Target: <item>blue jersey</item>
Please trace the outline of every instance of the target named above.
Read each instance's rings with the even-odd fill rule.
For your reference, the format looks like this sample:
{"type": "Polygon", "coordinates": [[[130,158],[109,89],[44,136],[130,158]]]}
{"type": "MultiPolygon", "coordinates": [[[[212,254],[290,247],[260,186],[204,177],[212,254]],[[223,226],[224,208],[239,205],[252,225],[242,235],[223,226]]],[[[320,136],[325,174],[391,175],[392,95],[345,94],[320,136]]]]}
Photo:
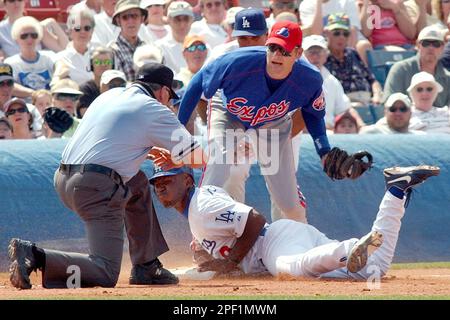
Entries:
{"type": "Polygon", "coordinates": [[[322,155],[329,151],[329,147],[324,120],[325,110],[325,103],[322,88],[322,78],[319,71],[305,60],[299,59],[294,63],[292,71],[287,78],[280,80],[271,79],[266,72],[266,47],[245,47],[226,54],[204,67],[194,76],[189,85],[181,103],[178,117],[181,123],[187,123],[200,98],[202,93],[209,99],[215,94],[218,89],[223,89],[223,103],[229,113],[247,129],[252,128],[257,128],[267,123],[281,118],[291,111],[301,108],[305,123],[314,140],[317,152],[322,155]]]}

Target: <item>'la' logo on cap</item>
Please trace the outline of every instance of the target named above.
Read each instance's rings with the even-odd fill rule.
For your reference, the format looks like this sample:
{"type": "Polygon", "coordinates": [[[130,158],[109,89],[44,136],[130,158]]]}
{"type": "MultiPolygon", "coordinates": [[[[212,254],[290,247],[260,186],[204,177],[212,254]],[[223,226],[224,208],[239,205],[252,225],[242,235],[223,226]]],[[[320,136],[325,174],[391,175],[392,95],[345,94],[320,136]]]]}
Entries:
{"type": "Polygon", "coordinates": [[[245,15],[243,18],[242,16],[242,27],[245,28],[250,28],[250,22],[246,19],[245,15]]]}
{"type": "Polygon", "coordinates": [[[282,28],[276,32],[276,34],[281,36],[285,38],[288,38],[289,36],[289,30],[285,27],[282,28]]]}

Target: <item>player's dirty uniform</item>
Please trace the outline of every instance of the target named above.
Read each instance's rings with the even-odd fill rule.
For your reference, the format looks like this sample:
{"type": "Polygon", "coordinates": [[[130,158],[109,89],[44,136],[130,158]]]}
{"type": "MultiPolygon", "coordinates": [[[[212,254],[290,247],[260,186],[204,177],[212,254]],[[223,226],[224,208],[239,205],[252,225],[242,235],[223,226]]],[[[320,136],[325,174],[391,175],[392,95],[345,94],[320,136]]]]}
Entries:
{"type": "MultiPolygon", "coordinates": [[[[194,76],[182,101],[178,117],[181,123],[186,124],[202,93],[210,100],[218,89],[222,89],[223,109],[216,108],[215,112],[221,113],[214,124],[209,127],[210,155],[201,184],[206,185],[217,185],[223,187],[234,164],[226,161],[234,153],[236,148],[226,140],[226,130],[232,128],[240,141],[253,132],[258,140],[258,145],[254,142],[253,146],[272,199],[284,213],[285,217],[306,222],[304,209],[299,203],[291,139],[291,121],[289,112],[302,107],[304,120],[313,139],[318,155],[323,156],[330,150],[324,122],[325,106],[322,89],[322,79],[319,72],[305,60],[300,59],[295,62],[292,71],[287,78],[280,80],[271,79],[266,73],[266,47],[247,47],[228,53],[206,66],[194,76]],[[269,166],[278,159],[278,170],[274,172],[263,171],[269,166]],[[275,155],[266,151],[271,149],[275,141],[280,143],[275,155]],[[260,129],[267,129],[267,133],[260,129]]],[[[239,195],[230,194],[238,199],[239,195]]]]}
{"type": "MultiPolygon", "coordinates": [[[[282,219],[270,224],[266,224],[256,242],[239,264],[239,268],[245,273],[249,274],[269,271],[272,275],[287,274],[294,276],[344,278],[366,279],[375,273],[381,276],[386,273],[390,265],[394,254],[403,215],[405,211],[404,207],[405,201],[398,198],[388,191],[381,202],[376,219],[372,227],[372,231],[377,231],[383,235],[383,244],[370,256],[366,266],[360,271],[356,273],[349,272],[346,267],[347,258],[358,239],[354,238],[342,241],[332,240],[313,226],[288,219],[282,219]]],[[[190,201],[187,205],[183,215],[188,218],[191,231],[193,235],[207,252],[217,259],[225,258],[245,229],[249,212],[253,209],[245,204],[234,201],[222,188],[207,185],[203,185],[193,191],[190,195],[190,201]]]]}

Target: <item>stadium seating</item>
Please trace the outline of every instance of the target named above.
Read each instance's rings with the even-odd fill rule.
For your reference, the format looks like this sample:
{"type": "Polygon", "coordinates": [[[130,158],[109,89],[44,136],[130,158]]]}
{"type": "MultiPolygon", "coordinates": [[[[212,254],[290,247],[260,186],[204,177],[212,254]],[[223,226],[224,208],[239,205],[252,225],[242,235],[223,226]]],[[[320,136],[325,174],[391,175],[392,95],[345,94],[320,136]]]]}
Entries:
{"type": "Polygon", "coordinates": [[[369,68],[372,72],[377,80],[383,87],[389,71],[391,67],[395,62],[403,60],[413,56],[417,53],[413,50],[405,51],[395,51],[375,50],[371,50],[367,52],[367,56],[368,60],[369,68]]]}

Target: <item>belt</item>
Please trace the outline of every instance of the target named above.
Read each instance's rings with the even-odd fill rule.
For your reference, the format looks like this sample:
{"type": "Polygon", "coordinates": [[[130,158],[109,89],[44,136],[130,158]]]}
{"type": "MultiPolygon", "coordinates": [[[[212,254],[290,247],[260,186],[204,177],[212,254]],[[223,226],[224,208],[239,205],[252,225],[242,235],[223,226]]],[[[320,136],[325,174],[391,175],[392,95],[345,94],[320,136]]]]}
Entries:
{"type": "Polygon", "coordinates": [[[66,164],[60,163],[59,170],[64,173],[68,174],[76,172],[84,173],[85,172],[93,172],[103,174],[111,178],[115,182],[120,185],[123,185],[123,181],[121,176],[114,170],[110,168],[101,165],[95,164],[66,164]]]}

